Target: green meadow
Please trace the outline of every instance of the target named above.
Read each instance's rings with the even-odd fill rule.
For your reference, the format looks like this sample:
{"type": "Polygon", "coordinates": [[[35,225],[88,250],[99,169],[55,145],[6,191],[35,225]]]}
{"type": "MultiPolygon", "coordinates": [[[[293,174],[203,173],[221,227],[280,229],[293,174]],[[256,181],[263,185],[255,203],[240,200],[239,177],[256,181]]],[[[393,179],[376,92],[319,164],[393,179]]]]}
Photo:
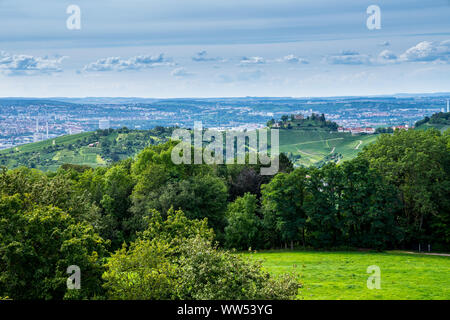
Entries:
{"type": "Polygon", "coordinates": [[[378,135],[353,135],[349,133],[344,133],[332,132],[324,130],[296,130],[280,129],[280,152],[300,156],[293,162],[298,165],[310,166],[322,161],[326,160],[325,157],[334,155],[337,156],[336,161],[350,160],[355,157],[364,146],[375,141],[378,135]]]}
{"type": "Polygon", "coordinates": [[[409,300],[413,299],[422,300],[428,299],[445,300],[450,299],[450,256],[436,256],[420,254],[411,254],[393,251],[380,253],[372,252],[318,252],[278,250],[276,251],[264,251],[256,253],[244,253],[251,259],[263,260],[263,267],[272,274],[277,275],[295,271],[301,278],[303,286],[299,291],[298,299],[313,300],[325,299],[336,300],[360,299],[367,300],[392,299],[409,300]],[[367,279],[371,274],[367,273],[367,266],[377,265],[381,272],[381,289],[367,289],[367,279]]]}

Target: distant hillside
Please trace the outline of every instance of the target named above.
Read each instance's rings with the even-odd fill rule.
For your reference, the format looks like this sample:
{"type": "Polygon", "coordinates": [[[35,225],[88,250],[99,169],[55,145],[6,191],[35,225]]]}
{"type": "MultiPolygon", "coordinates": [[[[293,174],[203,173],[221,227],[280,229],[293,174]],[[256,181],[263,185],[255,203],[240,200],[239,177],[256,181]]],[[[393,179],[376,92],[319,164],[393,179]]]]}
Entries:
{"type": "Polygon", "coordinates": [[[415,124],[415,128],[425,130],[429,128],[435,128],[441,131],[442,132],[450,128],[450,112],[444,113],[445,112],[434,113],[431,117],[426,117],[423,119],[416,122],[415,124]]]}
{"type": "Polygon", "coordinates": [[[39,142],[23,145],[13,148],[4,150],[0,150],[0,164],[9,168],[15,168],[20,166],[24,166],[32,168],[37,168],[44,171],[52,171],[64,164],[69,164],[86,165],[94,167],[107,165],[113,162],[131,157],[142,150],[149,145],[167,141],[171,134],[173,129],[169,128],[158,127],[154,129],[142,131],[132,130],[125,128],[115,130],[111,129],[107,130],[100,130],[72,135],[68,135],[39,142]]]}
{"type": "Polygon", "coordinates": [[[366,145],[375,141],[378,135],[353,135],[350,133],[341,133],[332,131],[307,129],[305,130],[294,130],[282,129],[280,132],[280,152],[284,152],[296,166],[321,166],[326,163],[332,161],[337,163],[345,160],[349,160],[355,157],[362,149],[366,145]]]}
{"type": "MultiPolygon", "coordinates": [[[[151,144],[156,144],[167,141],[171,135],[173,128],[166,128],[161,127],[150,130],[141,131],[124,129],[112,130],[100,130],[78,134],[64,136],[0,151],[0,164],[9,168],[24,166],[35,168],[45,171],[53,171],[64,164],[88,165],[92,167],[105,166],[116,161],[132,157],[151,144]]],[[[280,129],[280,152],[285,153],[296,166],[321,166],[329,161],[338,162],[354,158],[364,146],[376,140],[376,135],[354,135],[347,133],[333,131],[329,128],[314,124],[315,119],[307,119],[304,126],[298,126],[294,129],[280,129]]]]}

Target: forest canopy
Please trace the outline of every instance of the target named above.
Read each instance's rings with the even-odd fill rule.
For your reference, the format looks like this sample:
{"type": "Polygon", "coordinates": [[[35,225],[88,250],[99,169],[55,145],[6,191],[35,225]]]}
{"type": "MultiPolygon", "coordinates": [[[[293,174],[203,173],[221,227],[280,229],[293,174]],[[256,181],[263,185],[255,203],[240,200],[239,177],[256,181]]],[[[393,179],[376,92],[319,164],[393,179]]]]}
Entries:
{"type": "Polygon", "coordinates": [[[121,160],[106,167],[90,168],[85,166],[63,165],[55,172],[44,173],[38,170],[23,167],[11,170],[2,167],[0,175],[0,296],[15,299],[284,299],[294,298],[301,283],[295,274],[275,278],[261,269],[261,264],[248,261],[231,251],[301,246],[321,249],[340,248],[364,248],[378,250],[398,248],[413,248],[418,244],[429,244],[436,250],[450,250],[450,131],[442,132],[432,129],[401,131],[381,135],[376,142],[366,147],[355,159],[337,164],[331,163],[319,168],[294,168],[283,154],[279,173],[274,176],[261,176],[257,165],[174,165],[169,155],[177,142],[171,141],[146,147],[137,157],[121,160]],[[71,265],[79,265],[83,275],[82,290],[66,290],[66,268],[71,265]]]}

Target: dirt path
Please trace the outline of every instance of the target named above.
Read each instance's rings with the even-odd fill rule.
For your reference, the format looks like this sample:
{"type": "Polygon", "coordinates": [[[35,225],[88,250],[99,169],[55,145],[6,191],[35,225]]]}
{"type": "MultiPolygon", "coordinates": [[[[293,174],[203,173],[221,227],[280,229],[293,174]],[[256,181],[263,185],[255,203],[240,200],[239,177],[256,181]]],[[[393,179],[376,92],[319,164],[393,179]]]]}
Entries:
{"type": "Polygon", "coordinates": [[[335,148],[334,146],[330,153],[331,154],[333,154],[335,150],[336,146],[335,148]]]}
{"type": "Polygon", "coordinates": [[[337,140],[344,140],[344,138],[331,138],[333,139],[328,139],[312,141],[303,142],[297,143],[287,144],[284,146],[294,146],[308,144],[322,142],[337,140]]]}
{"type": "Polygon", "coordinates": [[[450,254],[442,253],[434,253],[420,252],[404,251],[395,251],[395,252],[411,254],[419,254],[426,255],[441,256],[445,256],[450,257],[450,254]]]}
{"type": "Polygon", "coordinates": [[[355,150],[359,150],[358,149],[363,142],[362,140],[359,140],[359,144],[355,147],[355,150]]]}
{"type": "Polygon", "coordinates": [[[307,154],[305,155],[312,156],[317,156],[317,154],[313,154],[303,151],[301,151],[301,150],[297,148],[297,151],[300,153],[307,154]]]}

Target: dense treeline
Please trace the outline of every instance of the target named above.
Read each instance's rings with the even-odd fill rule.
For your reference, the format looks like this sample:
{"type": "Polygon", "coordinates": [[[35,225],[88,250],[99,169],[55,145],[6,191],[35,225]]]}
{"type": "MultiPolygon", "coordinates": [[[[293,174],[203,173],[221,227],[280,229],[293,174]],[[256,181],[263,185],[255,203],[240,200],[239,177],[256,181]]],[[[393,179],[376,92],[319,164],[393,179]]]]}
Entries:
{"type": "Polygon", "coordinates": [[[440,112],[434,114],[430,117],[427,116],[423,119],[416,122],[415,125],[417,127],[423,124],[428,123],[433,124],[437,124],[450,125],[450,112],[444,113],[445,112],[440,112]]]}
{"type": "Polygon", "coordinates": [[[330,121],[325,119],[325,114],[322,113],[321,115],[313,113],[310,116],[304,117],[301,115],[297,115],[291,114],[290,116],[286,115],[282,115],[279,121],[272,119],[267,122],[267,126],[272,128],[276,123],[279,128],[293,129],[307,129],[312,128],[316,129],[319,128],[328,130],[333,131],[337,131],[339,126],[336,122],[330,121]]]}
{"type": "Polygon", "coordinates": [[[259,165],[174,165],[170,154],[176,142],[172,141],[147,148],[134,159],[123,160],[109,167],[93,168],[65,164],[56,172],[46,174],[34,169],[22,168],[11,170],[3,169],[0,175],[0,297],[23,298],[67,298],[244,299],[289,298],[295,296],[299,283],[293,275],[274,280],[256,264],[245,261],[221,248],[242,250],[300,246],[317,248],[360,247],[376,249],[397,248],[412,248],[419,243],[432,245],[435,250],[450,250],[450,131],[443,133],[433,129],[425,131],[402,131],[381,135],[377,142],[365,148],[356,159],[338,164],[328,164],[320,168],[294,168],[285,155],[281,156],[279,173],[272,177],[260,175],[259,165]],[[83,271],[83,290],[66,290],[66,267],[77,264],[83,271]]]}

